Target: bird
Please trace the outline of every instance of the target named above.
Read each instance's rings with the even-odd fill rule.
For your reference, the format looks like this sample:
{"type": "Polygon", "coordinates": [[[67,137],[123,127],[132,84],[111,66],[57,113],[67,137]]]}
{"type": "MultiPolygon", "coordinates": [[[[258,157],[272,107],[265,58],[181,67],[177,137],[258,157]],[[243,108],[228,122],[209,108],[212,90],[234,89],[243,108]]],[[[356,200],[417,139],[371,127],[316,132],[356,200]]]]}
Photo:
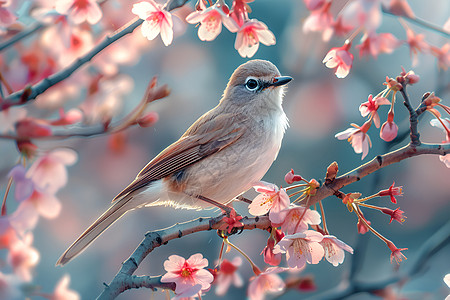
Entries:
{"type": "Polygon", "coordinates": [[[152,206],[171,206],[175,208],[194,209],[200,210],[216,206],[225,207],[261,180],[278,155],[284,134],[288,126],[288,119],[282,107],[286,84],[293,79],[289,76],[282,76],[276,66],[271,61],[255,59],[246,62],[239,66],[232,74],[217,106],[204,114],[188,128],[186,132],[175,142],[166,148],[146,165],[129,185],[113,199],[110,207],[89,227],[81,235],[61,256],[56,264],[64,265],[87,248],[101,233],[127,212],[138,208],[152,206]]]}

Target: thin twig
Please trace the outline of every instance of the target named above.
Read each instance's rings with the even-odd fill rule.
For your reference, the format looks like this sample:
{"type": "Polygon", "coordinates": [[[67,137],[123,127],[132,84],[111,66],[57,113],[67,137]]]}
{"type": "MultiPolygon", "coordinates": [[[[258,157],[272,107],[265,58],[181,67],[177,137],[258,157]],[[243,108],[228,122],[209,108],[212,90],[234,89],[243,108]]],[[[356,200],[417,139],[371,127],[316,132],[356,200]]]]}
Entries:
{"type": "Polygon", "coordinates": [[[400,92],[401,92],[402,96],[403,96],[404,102],[403,102],[407,109],[410,115],[409,121],[410,123],[410,131],[411,145],[416,146],[420,145],[421,143],[420,139],[420,135],[418,131],[418,115],[416,111],[412,106],[406,91],[406,83],[401,84],[403,87],[400,92]]]}
{"type": "Polygon", "coordinates": [[[0,43],[0,51],[2,51],[13,45],[19,41],[43,29],[48,25],[40,22],[36,22],[28,28],[18,33],[13,36],[8,40],[2,43],[0,43]]]}
{"type": "MultiPolygon", "coordinates": [[[[80,57],[67,67],[57,73],[53,74],[30,87],[30,93],[24,100],[22,96],[26,91],[23,89],[12,94],[5,98],[2,106],[0,106],[0,111],[4,109],[4,107],[8,107],[16,105],[22,105],[34,99],[39,95],[45,92],[49,88],[62,81],[70,76],[83,65],[88,62],[108,46],[123,37],[133,32],[136,28],[142,24],[144,20],[137,18],[134,19],[111,35],[104,38],[103,41],[98,44],[91,50],[83,56],[80,57]]],[[[167,6],[169,11],[182,6],[190,0],[170,0],[167,6]]]]}
{"type": "Polygon", "coordinates": [[[436,32],[442,35],[447,38],[450,38],[450,33],[444,30],[443,28],[430,23],[415,16],[411,17],[405,16],[404,15],[400,16],[396,15],[393,13],[387,8],[382,5],[382,9],[383,13],[385,13],[391,15],[408,20],[409,21],[418,25],[436,32]]]}

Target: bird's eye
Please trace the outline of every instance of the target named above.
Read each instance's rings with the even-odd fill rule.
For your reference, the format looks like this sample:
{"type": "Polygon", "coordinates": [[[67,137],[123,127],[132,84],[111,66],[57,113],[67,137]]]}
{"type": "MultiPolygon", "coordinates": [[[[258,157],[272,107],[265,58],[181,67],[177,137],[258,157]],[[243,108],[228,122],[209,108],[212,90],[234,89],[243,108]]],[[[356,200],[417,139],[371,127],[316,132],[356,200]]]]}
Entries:
{"type": "Polygon", "coordinates": [[[259,83],[256,79],[250,78],[246,81],[245,87],[246,85],[246,88],[250,91],[254,91],[258,89],[259,87],[259,83]]]}

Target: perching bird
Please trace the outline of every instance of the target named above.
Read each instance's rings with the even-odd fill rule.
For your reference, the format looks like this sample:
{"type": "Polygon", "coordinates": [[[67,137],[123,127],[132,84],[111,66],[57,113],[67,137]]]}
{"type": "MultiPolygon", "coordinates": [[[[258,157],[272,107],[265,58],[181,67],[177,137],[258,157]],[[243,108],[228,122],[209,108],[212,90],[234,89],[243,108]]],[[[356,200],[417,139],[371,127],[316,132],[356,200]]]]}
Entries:
{"type": "Polygon", "coordinates": [[[111,207],[94,222],[62,255],[56,265],[64,265],[80,253],[89,245],[106,229],[128,211],[145,206],[155,206],[164,205],[178,208],[201,209],[216,204],[226,205],[249,189],[262,178],[277,157],[288,121],[282,107],[284,92],[284,85],[291,81],[291,77],[281,76],[275,65],[268,61],[260,60],[251,60],[238,67],[232,75],[218,105],[203,115],[174,143],[165,149],[145,166],[130,185],[129,185],[113,199],[111,207]]]}

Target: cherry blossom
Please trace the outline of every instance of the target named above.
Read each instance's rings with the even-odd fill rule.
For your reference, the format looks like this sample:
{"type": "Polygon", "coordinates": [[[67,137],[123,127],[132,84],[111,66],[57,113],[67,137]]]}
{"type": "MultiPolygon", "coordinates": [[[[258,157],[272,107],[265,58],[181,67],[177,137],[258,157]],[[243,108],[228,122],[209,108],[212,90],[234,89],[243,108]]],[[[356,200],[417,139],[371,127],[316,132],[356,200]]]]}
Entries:
{"type": "Polygon", "coordinates": [[[33,191],[31,196],[23,202],[22,201],[21,206],[24,206],[24,209],[29,209],[34,210],[40,215],[44,217],[49,219],[56,218],[59,214],[61,210],[61,204],[58,198],[57,198],[52,194],[45,191],[38,187],[33,191]]]}
{"type": "Polygon", "coordinates": [[[366,56],[370,54],[375,58],[377,58],[378,54],[383,53],[388,53],[388,54],[392,53],[395,49],[401,45],[400,41],[396,37],[390,33],[385,33],[377,34],[374,32],[370,32],[372,33],[367,33],[363,36],[361,40],[361,44],[356,46],[360,50],[359,54],[361,57],[366,56]]]}
{"type": "Polygon", "coordinates": [[[16,15],[10,8],[11,0],[3,0],[1,1],[0,2],[0,35],[5,34],[6,32],[5,28],[15,23],[18,17],[16,15]]]}
{"type": "MultiPolygon", "coordinates": [[[[432,119],[430,122],[431,125],[439,128],[443,129],[444,132],[446,136],[446,138],[443,143],[450,143],[450,119],[446,118],[440,118],[442,119],[432,119]]],[[[445,164],[447,168],[450,168],[450,154],[445,154],[447,155],[440,155],[439,157],[441,162],[445,164]]]]}
{"type": "Polygon", "coordinates": [[[228,230],[226,231],[230,234],[234,228],[239,228],[244,226],[245,225],[241,222],[239,221],[243,218],[242,216],[238,216],[235,210],[233,209],[232,209],[229,217],[224,217],[223,220],[224,224],[222,224],[219,228],[219,230],[228,230]]]}
{"type": "Polygon", "coordinates": [[[320,243],[324,249],[324,255],[327,261],[331,263],[335,267],[344,262],[345,254],[344,250],[352,254],[353,254],[353,249],[349,246],[343,242],[332,235],[325,235],[320,243]]]}
{"type": "Polygon", "coordinates": [[[78,109],[72,109],[65,113],[63,108],[60,109],[60,114],[59,119],[54,120],[49,122],[51,125],[56,126],[60,126],[71,125],[77,123],[81,121],[83,116],[81,111],[78,109]]]}
{"type": "Polygon", "coordinates": [[[292,169],[285,175],[285,179],[286,183],[291,184],[295,182],[301,181],[304,179],[299,175],[294,174],[294,170],[292,169]]]}
{"type": "Polygon", "coordinates": [[[26,174],[26,169],[22,166],[24,165],[16,165],[16,166],[12,168],[10,172],[8,173],[8,177],[12,177],[14,181],[15,187],[14,193],[15,199],[19,202],[21,202],[31,196],[34,190],[34,185],[33,181],[25,176],[26,174]]]}
{"type": "Polygon", "coordinates": [[[158,34],[161,34],[161,38],[166,47],[171,44],[173,39],[173,26],[172,15],[167,11],[163,7],[163,5],[161,5],[152,0],[148,0],[137,3],[133,5],[132,12],[137,15],[144,21],[141,27],[141,31],[144,37],[145,37],[149,40],[153,40],[158,34]]]}
{"type": "Polygon", "coordinates": [[[378,192],[378,196],[389,196],[392,203],[396,204],[397,202],[396,198],[393,196],[401,196],[403,195],[402,186],[395,187],[395,182],[393,182],[393,183],[388,189],[382,190],[378,192]]]}
{"type": "Polygon", "coordinates": [[[450,43],[446,43],[440,48],[431,46],[431,51],[433,55],[437,57],[438,61],[438,66],[442,69],[446,71],[450,65],[450,43]]]}
{"type": "Polygon", "coordinates": [[[406,0],[390,0],[388,7],[388,10],[392,13],[398,16],[403,16],[411,18],[414,18],[414,14],[411,8],[407,2],[406,0]]]}
{"type": "Polygon", "coordinates": [[[55,10],[59,13],[64,15],[68,15],[75,24],[79,24],[85,21],[91,24],[95,24],[98,23],[102,16],[101,10],[96,0],[55,0],[55,10]]]}
{"type": "Polygon", "coordinates": [[[310,32],[322,32],[322,37],[324,41],[328,41],[333,33],[333,17],[330,11],[331,1],[324,4],[318,9],[312,11],[305,21],[303,25],[303,30],[305,33],[310,32]]]}
{"type": "Polygon", "coordinates": [[[285,287],[285,283],[283,281],[277,273],[281,272],[285,269],[277,267],[271,267],[254,277],[250,279],[250,283],[248,287],[248,296],[250,300],[263,300],[266,293],[277,293],[283,291],[285,287]]]}
{"type": "Polygon", "coordinates": [[[216,295],[221,296],[225,295],[231,284],[237,287],[243,286],[243,282],[242,278],[236,270],[242,265],[242,260],[240,257],[236,257],[231,261],[225,259],[221,262],[219,271],[217,273],[214,283],[216,287],[215,291],[216,295]]]}
{"type": "Polygon", "coordinates": [[[380,132],[380,138],[387,142],[389,142],[396,138],[398,133],[398,127],[394,121],[394,115],[392,111],[392,110],[388,113],[388,116],[387,120],[382,126],[380,132]]]}
{"type": "Polygon", "coordinates": [[[418,60],[417,56],[418,52],[426,52],[430,50],[430,47],[427,42],[424,41],[425,35],[423,34],[415,34],[415,32],[408,28],[406,31],[407,35],[407,42],[410,48],[410,53],[412,60],[412,66],[416,66],[418,62],[418,60]]]}
{"type": "Polygon", "coordinates": [[[68,148],[60,148],[49,152],[37,158],[35,162],[31,166],[27,173],[27,177],[31,178],[35,184],[43,190],[47,191],[47,193],[55,193],[60,188],[66,185],[67,181],[67,172],[66,167],[74,164],[77,160],[77,156],[76,152],[68,148]]]}
{"type": "Polygon", "coordinates": [[[269,183],[264,182],[260,182],[259,184],[254,186],[255,190],[260,193],[252,202],[249,206],[249,213],[255,216],[260,216],[265,214],[270,211],[269,218],[272,222],[279,223],[280,221],[278,214],[284,209],[288,207],[290,202],[289,197],[286,192],[283,188],[279,189],[276,185],[269,183]]]}
{"type": "Polygon", "coordinates": [[[324,255],[324,248],[319,244],[323,239],[323,235],[317,231],[309,230],[304,230],[306,231],[296,233],[292,235],[287,235],[275,246],[274,253],[286,253],[287,263],[290,268],[300,268],[304,267],[306,263],[313,264],[318,264],[324,255]]]}
{"type": "MultiPolygon", "coordinates": [[[[222,29],[222,22],[230,32],[237,32],[239,28],[235,20],[226,14],[229,10],[225,3],[221,0],[208,8],[202,7],[202,11],[196,11],[190,14],[186,17],[186,21],[191,24],[195,24],[200,22],[198,33],[200,40],[205,41],[211,41],[215,39],[220,33],[222,29]]],[[[203,2],[199,0],[200,6],[204,6],[203,2]]]]}
{"type": "Polygon", "coordinates": [[[282,222],[276,225],[280,227],[285,232],[290,235],[303,231],[307,229],[309,225],[317,225],[321,223],[321,219],[320,215],[317,211],[306,208],[302,206],[292,205],[290,207],[280,212],[280,217],[282,220],[282,222]]]}
{"type": "Polygon", "coordinates": [[[316,10],[320,8],[324,5],[326,0],[305,0],[302,2],[304,2],[308,10],[312,10],[310,11],[316,10]]]}
{"type": "Polygon", "coordinates": [[[263,250],[261,253],[264,257],[264,262],[270,265],[274,266],[278,266],[281,262],[281,253],[274,254],[276,253],[273,252],[275,245],[275,243],[277,243],[284,237],[284,233],[280,230],[274,230],[276,231],[272,231],[272,233],[268,239],[267,244],[267,245],[263,250]]]}
{"type": "Polygon", "coordinates": [[[405,220],[406,216],[403,215],[404,211],[403,211],[398,208],[394,210],[384,207],[380,209],[380,211],[390,216],[391,218],[389,223],[390,223],[394,220],[395,220],[400,223],[403,223],[405,220]]]}
{"type": "Polygon", "coordinates": [[[349,128],[346,130],[335,135],[336,138],[340,140],[347,139],[350,143],[356,153],[362,153],[362,157],[361,160],[365,158],[369,151],[369,147],[371,147],[371,142],[370,138],[367,133],[367,132],[371,125],[371,121],[369,120],[360,127],[357,125],[352,123],[353,128],[349,128]]]}
{"type": "Polygon", "coordinates": [[[191,256],[187,260],[180,256],[176,255],[171,255],[164,263],[164,269],[168,272],[161,277],[161,282],[174,282],[176,285],[175,293],[179,294],[184,292],[195,285],[200,285],[200,286],[197,292],[201,289],[208,289],[214,278],[210,272],[204,269],[208,264],[207,258],[203,258],[202,254],[198,253],[191,256]]]}
{"type": "Polygon", "coordinates": [[[23,137],[30,138],[50,136],[52,135],[52,130],[48,123],[43,120],[36,119],[32,118],[26,118],[21,120],[16,123],[16,131],[18,136],[23,137]]]}
{"type": "Polygon", "coordinates": [[[391,104],[389,100],[387,98],[383,97],[376,97],[374,101],[373,99],[373,95],[371,93],[368,98],[368,101],[363,103],[359,106],[359,110],[363,118],[370,114],[370,116],[373,120],[376,127],[379,128],[380,126],[380,119],[379,115],[377,111],[381,105],[389,105],[391,104]]]}
{"type": "Polygon", "coordinates": [[[339,78],[345,78],[349,74],[352,64],[354,56],[349,52],[350,46],[351,48],[351,43],[347,43],[343,45],[345,46],[332,48],[325,57],[322,62],[327,66],[325,67],[332,68],[330,69],[336,68],[335,74],[339,78]]]}
{"type": "Polygon", "coordinates": [[[404,259],[406,260],[407,259],[403,253],[400,251],[404,251],[409,249],[407,248],[397,248],[390,240],[386,241],[387,245],[391,251],[390,260],[392,264],[393,260],[398,264],[404,259]]]}
{"type": "Polygon", "coordinates": [[[76,300],[80,299],[80,297],[78,293],[74,291],[69,289],[70,277],[69,275],[64,275],[61,279],[57,284],[53,293],[50,298],[50,300],[76,300]]]}
{"type": "Polygon", "coordinates": [[[7,260],[14,270],[15,274],[17,274],[22,280],[29,282],[32,278],[31,271],[37,264],[39,260],[39,253],[36,249],[31,246],[33,239],[31,233],[25,235],[24,240],[19,240],[10,247],[7,260]]]}
{"type": "Polygon", "coordinates": [[[343,8],[342,13],[343,22],[348,26],[352,26],[354,28],[364,28],[368,32],[374,32],[380,25],[382,20],[380,0],[358,0],[351,2],[343,8]]]}
{"type": "Polygon", "coordinates": [[[243,57],[252,57],[257,51],[259,47],[260,42],[267,46],[273,45],[277,42],[274,35],[263,22],[261,22],[255,19],[250,20],[246,20],[244,24],[239,28],[236,39],[235,44],[235,48],[239,53],[243,57]]]}

